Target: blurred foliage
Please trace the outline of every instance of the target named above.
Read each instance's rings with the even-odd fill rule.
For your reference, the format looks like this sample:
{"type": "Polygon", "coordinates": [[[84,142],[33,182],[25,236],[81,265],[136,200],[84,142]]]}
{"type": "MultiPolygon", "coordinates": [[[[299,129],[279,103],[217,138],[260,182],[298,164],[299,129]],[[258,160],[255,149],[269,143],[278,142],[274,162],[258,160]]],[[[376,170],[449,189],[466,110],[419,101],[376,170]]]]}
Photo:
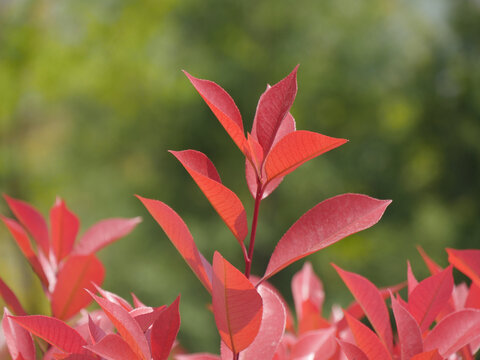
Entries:
{"type": "MultiPolygon", "coordinates": [[[[325,282],[328,303],[351,301],[329,262],[370,277],[379,287],[405,280],[407,257],[420,277],[426,273],[414,246],[419,243],[439,262],[445,264],[444,247],[478,247],[480,226],[480,1],[476,0],[306,0],[292,1],[146,0],[141,2],[122,0],[89,1],[0,0],[0,191],[31,202],[47,215],[56,195],[62,196],[81,219],[83,230],[101,218],[143,215],[144,221],[134,233],[100,254],[107,265],[106,289],[128,296],[130,290],[151,305],[169,304],[180,291],[182,322],[180,341],[192,351],[216,351],[219,339],[206,306],[209,297],[133,194],[164,200],[182,215],[207,259],[218,249],[232,262],[242,268],[242,256],[234,239],[182,167],[166,150],[192,148],[204,152],[214,161],[226,185],[239,193],[251,215],[252,200],[245,185],[243,157],[180,70],[217,82],[233,96],[243,116],[246,129],[250,129],[257,102],[267,83],[277,83],[299,62],[299,93],[292,109],[298,128],[349,139],[350,143],[303,166],[293,174],[262,204],[254,272],[261,274],[277,240],[299,216],[320,201],[343,192],[357,192],[394,200],[380,224],[308,258],[325,282]]],[[[19,294],[31,312],[43,309],[37,286],[4,226],[0,228],[0,274],[19,294]]],[[[289,288],[292,274],[302,266],[296,263],[271,280],[291,300],[289,288]]],[[[0,203],[1,214],[9,214],[4,202],[0,203]]]]}

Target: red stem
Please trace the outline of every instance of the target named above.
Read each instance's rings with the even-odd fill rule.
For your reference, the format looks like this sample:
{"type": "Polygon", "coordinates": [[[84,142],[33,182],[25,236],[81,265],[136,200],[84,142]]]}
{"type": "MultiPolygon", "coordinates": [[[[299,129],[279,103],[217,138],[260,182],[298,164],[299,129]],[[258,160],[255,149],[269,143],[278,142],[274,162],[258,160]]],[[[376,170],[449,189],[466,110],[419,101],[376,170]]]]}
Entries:
{"type": "Polygon", "coordinates": [[[239,353],[235,353],[237,354],[233,354],[233,360],[239,360],[239,353]]]}
{"type": "Polygon", "coordinates": [[[260,182],[261,181],[257,181],[257,192],[255,201],[253,219],[252,218],[251,235],[249,245],[248,253],[248,257],[245,263],[245,276],[249,279],[251,269],[251,265],[253,256],[254,247],[257,228],[259,209],[263,194],[263,188],[260,182]]]}

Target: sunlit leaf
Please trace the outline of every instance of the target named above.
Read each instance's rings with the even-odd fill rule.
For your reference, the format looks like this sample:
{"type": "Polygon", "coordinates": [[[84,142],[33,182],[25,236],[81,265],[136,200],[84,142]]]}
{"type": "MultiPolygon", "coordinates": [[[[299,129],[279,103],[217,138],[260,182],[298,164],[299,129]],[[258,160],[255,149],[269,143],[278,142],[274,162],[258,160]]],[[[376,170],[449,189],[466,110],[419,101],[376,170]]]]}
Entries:
{"type": "Polygon", "coordinates": [[[2,322],[3,335],[10,354],[13,360],[35,360],[35,348],[32,336],[26,329],[19,325],[9,317],[11,314],[5,307],[2,322]]]}
{"type": "Polygon", "coordinates": [[[116,360],[120,359],[125,360],[139,360],[138,356],[135,354],[127,343],[123,338],[116,334],[109,334],[104,337],[97,343],[92,345],[85,346],[85,348],[100,356],[104,359],[111,360],[116,360]]]}
{"type": "Polygon", "coordinates": [[[477,286],[480,286],[480,250],[464,250],[446,249],[449,256],[448,258],[449,262],[455,266],[456,268],[469,277],[475,282],[477,286]]]}
{"type": "Polygon", "coordinates": [[[178,296],[174,302],[160,313],[158,317],[153,324],[151,334],[151,348],[153,360],[167,360],[179,330],[180,324],[179,304],[180,296],[178,296]]]}
{"type": "Polygon", "coordinates": [[[423,350],[423,345],[422,334],[418,325],[414,317],[392,296],[391,299],[393,312],[397,326],[397,330],[399,339],[401,358],[403,360],[410,360],[413,356],[422,352],[423,350]]]}
{"type": "Polygon", "coordinates": [[[17,297],[14,293],[0,277],[0,295],[4,301],[5,303],[15,315],[25,315],[27,314],[23,308],[17,297]]]}
{"type": "Polygon", "coordinates": [[[51,247],[57,261],[58,262],[68,255],[72,250],[79,228],[79,221],[76,215],[69,210],[63,200],[58,197],[55,204],[50,211],[51,235],[51,247]]]}

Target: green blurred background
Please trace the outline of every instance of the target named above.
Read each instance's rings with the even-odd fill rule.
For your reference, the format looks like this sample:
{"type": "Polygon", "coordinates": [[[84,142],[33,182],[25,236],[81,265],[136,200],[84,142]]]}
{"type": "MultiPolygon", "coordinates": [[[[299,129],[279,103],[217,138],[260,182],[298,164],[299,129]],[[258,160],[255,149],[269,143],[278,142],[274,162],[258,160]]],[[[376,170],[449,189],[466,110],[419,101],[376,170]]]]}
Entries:
{"type": "MultiPolygon", "coordinates": [[[[414,247],[419,244],[442,265],[446,262],[444,247],[479,247],[480,229],[480,0],[314,0],[278,1],[191,0],[97,1],[0,0],[0,191],[30,202],[46,215],[57,194],[80,216],[83,230],[102,218],[143,216],[144,221],[131,235],[99,253],[108,270],[104,288],[127,297],[132,290],[146,303],[157,306],[169,302],[182,293],[180,342],[191,351],[217,351],[219,339],[207,307],[208,296],[161,230],[133,194],[159,199],[174,207],[186,221],[200,249],[210,260],[215,248],[242,269],[241,249],[184,169],[166,150],[198,149],[214,161],[226,185],[238,193],[251,217],[252,201],[245,184],[243,157],[180,70],[217,82],[233,96],[243,116],[246,129],[250,129],[257,102],[267,83],[277,83],[299,63],[299,90],[292,112],[299,128],[350,139],[349,143],[312,161],[288,176],[276,192],[262,204],[254,271],[260,275],[277,240],[299,216],[320,201],[340,193],[357,192],[394,201],[378,225],[308,258],[325,283],[328,304],[352,300],[329,263],[366,275],[381,287],[406,279],[406,259],[410,259],[419,278],[427,274],[414,247]]],[[[17,292],[30,312],[45,311],[38,285],[3,225],[0,229],[0,274],[17,292]]],[[[290,302],[290,278],[301,266],[300,262],[279,273],[272,281],[290,302]]],[[[10,215],[4,201],[0,203],[0,213],[10,215]]]]}

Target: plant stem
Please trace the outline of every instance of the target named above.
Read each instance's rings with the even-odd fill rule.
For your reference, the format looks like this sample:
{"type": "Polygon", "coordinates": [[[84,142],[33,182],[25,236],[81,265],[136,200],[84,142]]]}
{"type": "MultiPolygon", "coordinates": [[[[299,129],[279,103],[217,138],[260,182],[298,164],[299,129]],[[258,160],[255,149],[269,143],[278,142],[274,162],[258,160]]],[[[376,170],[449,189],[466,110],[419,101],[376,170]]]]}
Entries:
{"type": "Polygon", "coordinates": [[[260,181],[257,181],[257,192],[255,200],[253,219],[252,220],[251,233],[248,252],[248,257],[245,263],[245,276],[249,279],[250,274],[254,248],[256,232],[257,230],[258,217],[260,205],[264,191],[260,181]]]}
{"type": "Polygon", "coordinates": [[[239,353],[235,353],[237,354],[233,354],[233,360],[239,360],[239,353]]]}

